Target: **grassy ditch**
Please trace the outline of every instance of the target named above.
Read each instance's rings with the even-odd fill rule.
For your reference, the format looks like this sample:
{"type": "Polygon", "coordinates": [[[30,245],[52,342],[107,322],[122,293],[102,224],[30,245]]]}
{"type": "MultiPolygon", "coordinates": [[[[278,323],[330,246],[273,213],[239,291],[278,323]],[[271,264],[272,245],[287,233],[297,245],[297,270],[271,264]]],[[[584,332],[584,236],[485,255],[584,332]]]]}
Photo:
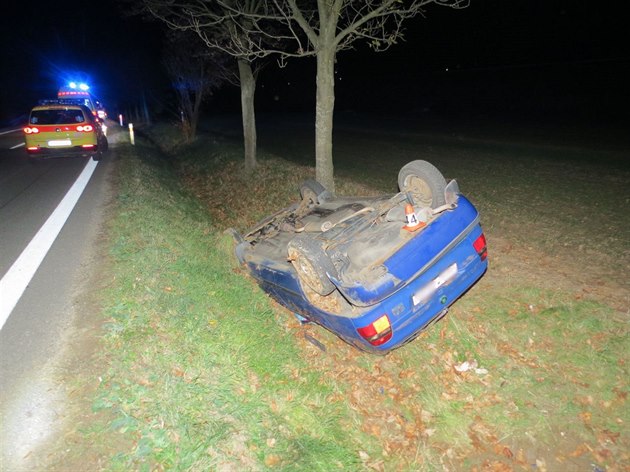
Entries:
{"type": "MultiPolygon", "coordinates": [[[[99,461],[108,470],[574,470],[622,470],[630,466],[630,416],[628,412],[629,318],[596,293],[589,297],[573,279],[549,283],[562,268],[557,263],[537,272],[524,263],[530,257],[549,258],[534,231],[527,242],[532,252],[520,246],[520,234],[510,233],[509,214],[521,216],[495,196],[506,190],[502,175],[484,174],[486,193],[466,160],[461,184],[472,183],[471,197],[482,208],[492,259],[490,272],[452,308],[451,314],[414,342],[383,358],[360,353],[317,326],[300,326],[287,311],[270,301],[235,263],[223,228],[234,226],[242,230],[261,217],[295,199],[298,182],[313,175],[313,169],[303,163],[264,154],[254,180],[241,174],[241,150],[230,142],[216,139],[202,139],[187,147],[170,148],[169,157],[143,142],[134,148],[121,149],[119,167],[120,191],[111,228],[112,285],[108,288],[95,408],[104,417],[82,432],[83,448],[105,443],[99,461]]],[[[342,170],[338,179],[338,194],[391,192],[392,178],[386,171],[361,180],[342,170]]],[[[449,156],[447,170],[457,168],[449,156]]]]}
{"type": "Polygon", "coordinates": [[[108,369],[100,374],[101,382],[94,408],[109,411],[114,417],[103,434],[120,434],[129,440],[128,447],[113,455],[108,467],[114,470],[252,470],[296,464],[307,470],[326,470],[331,464],[340,469],[353,469],[359,461],[357,438],[345,434],[352,427],[353,415],[344,402],[336,398],[336,387],[310,368],[295,343],[292,326],[276,313],[270,303],[231,263],[231,247],[196,201],[180,191],[168,167],[152,148],[137,147],[121,158],[119,208],[112,230],[112,254],[116,279],[106,298],[113,301],[106,311],[104,346],[108,369]]]}

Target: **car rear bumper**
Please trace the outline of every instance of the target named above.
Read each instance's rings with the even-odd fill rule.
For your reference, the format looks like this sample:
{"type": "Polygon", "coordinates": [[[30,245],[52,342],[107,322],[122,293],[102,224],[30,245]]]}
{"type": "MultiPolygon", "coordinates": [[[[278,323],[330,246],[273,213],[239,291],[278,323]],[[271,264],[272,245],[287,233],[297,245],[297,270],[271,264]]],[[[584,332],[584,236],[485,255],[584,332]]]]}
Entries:
{"type": "Polygon", "coordinates": [[[421,275],[391,296],[370,307],[360,308],[349,305],[338,313],[332,313],[321,310],[308,301],[294,273],[286,266],[268,261],[264,263],[247,262],[250,271],[264,290],[281,304],[304,317],[325,327],[350,344],[362,350],[378,354],[384,354],[411,341],[434,322],[445,315],[449,307],[475,284],[487,270],[488,262],[477,254],[473,247],[473,241],[482,234],[481,226],[476,225],[470,232],[421,275]],[[381,345],[373,346],[359,335],[357,329],[368,325],[385,314],[388,316],[392,330],[392,338],[381,345]]]}
{"type": "Polygon", "coordinates": [[[50,157],[83,156],[89,157],[95,155],[98,151],[98,146],[96,145],[90,148],[85,148],[81,146],[63,147],[55,148],[43,147],[39,147],[36,149],[27,149],[28,155],[33,158],[41,157],[42,158],[50,157]]]}

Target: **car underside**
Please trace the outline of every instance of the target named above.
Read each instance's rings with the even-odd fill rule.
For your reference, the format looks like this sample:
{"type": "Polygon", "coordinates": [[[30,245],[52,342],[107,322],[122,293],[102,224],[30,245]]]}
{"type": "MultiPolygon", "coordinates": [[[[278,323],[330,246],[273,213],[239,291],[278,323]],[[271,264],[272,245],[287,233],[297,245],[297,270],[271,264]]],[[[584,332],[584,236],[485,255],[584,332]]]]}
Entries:
{"type": "Polygon", "coordinates": [[[456,181],[447,184],[437,169],[424,161],[414,161],[402,169],[399,178],[400,193],[379,197],[334,197],[315,181],[306,181],[301,188],[302,200],[262,221],[244,236],[237,235],[236,254],[263,289],[283,305],[303,318],[321,324],[360,349],[384,353],[414,338],[434,320],[444,315],[451,304],[468,289],[487,270],[486,245],[476,208],[460,193],[456,181]]]}

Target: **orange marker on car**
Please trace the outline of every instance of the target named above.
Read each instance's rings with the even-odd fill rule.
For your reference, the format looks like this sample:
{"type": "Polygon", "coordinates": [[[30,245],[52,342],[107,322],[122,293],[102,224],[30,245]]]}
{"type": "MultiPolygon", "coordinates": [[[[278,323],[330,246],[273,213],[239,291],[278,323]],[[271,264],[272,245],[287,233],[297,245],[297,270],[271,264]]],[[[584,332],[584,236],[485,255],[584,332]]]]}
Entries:
{"type": "Polygon", "coordinates": [[[411,232],[415,231],[426,225],[420,221],[412,205],[407,203],[405,207],[405,213],[406,225],[402,228],[411,232]]]}

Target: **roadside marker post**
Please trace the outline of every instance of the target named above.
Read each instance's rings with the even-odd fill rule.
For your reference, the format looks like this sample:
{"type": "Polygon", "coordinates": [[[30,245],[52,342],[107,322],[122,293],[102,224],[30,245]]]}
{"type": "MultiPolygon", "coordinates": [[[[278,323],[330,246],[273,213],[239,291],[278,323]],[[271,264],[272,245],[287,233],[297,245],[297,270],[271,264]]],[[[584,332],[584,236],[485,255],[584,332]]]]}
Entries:
{"type": "Polygon", "coordinates": [[[134,145],[135,145],[135,140],[134,135],[133,124],[131,123],[129,123],[128,128],[129,126],[130,140],[131,144],[134,145]]]}

